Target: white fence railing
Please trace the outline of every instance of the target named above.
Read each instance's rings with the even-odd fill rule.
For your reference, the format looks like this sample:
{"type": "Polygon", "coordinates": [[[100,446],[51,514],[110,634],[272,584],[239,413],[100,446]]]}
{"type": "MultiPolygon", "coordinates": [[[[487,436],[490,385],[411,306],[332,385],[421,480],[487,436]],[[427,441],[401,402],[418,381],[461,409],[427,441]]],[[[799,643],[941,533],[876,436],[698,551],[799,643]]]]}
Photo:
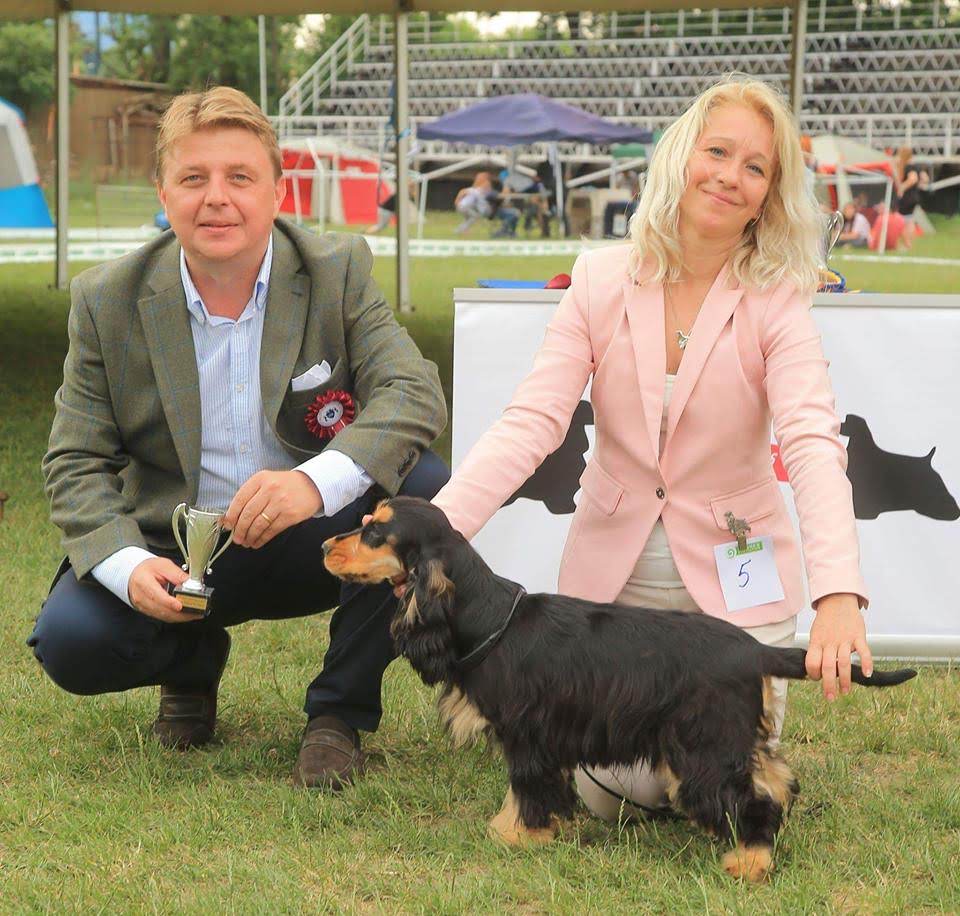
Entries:
{"type": "MultiPolygon", "coordinates": [[[[860,140],[876,149],[892,145],[911,145],[919,156],[952,159],[960,157],[960,114],[890,115],[824,115],[808,114],[800,118],[801,131],[810,134],[834,133],[860,140]]],[[[304,115],[272,119],[281,138],[336,136],[350,144],[374,151],[389,148],[390,128],[387,117],[316,116],[304,115]]],[[[414,161],[426,159],[445,159],[478,151],[479,147],[446,144],[435,141],[415,141],[414,161]]],[[[615,119],[621,123],[634,125],[653,131],[665,128],[671,119],[648,117],[628,117],[615,119]]],[[[412,117],[411,122],[414,133],[418,124],[434,120],[429,117],[420,118],[412,117]]]]}
{"type": "Polygon", "coordinates": [[[338,78],[342,72],[351,70],[356,62],[363,60],[367,53],[370,28],[370,17],[364,14],[355,20],[352,24],[322,56],[284,93],[279,102],[280,117],[315,113],[317,100],[322,97],[334,95],[338,78]]]}

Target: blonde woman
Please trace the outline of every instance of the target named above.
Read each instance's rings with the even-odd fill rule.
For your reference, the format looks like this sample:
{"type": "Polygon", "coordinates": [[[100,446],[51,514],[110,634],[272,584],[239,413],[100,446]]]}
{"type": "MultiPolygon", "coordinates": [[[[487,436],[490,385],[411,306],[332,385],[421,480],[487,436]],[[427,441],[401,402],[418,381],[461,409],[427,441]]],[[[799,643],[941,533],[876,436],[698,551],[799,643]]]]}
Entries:
{"type": "MultiPolygon", "coordinates": [[[[820,225],[815,202],[806,188],[798,130],[781,97],[765,83],[729,78],[704,92],[664,134],[655,151],[630,231],[630,244],[586,251],[574,265],[571,284],[551,321],[532,369],[500,419],[479,441],[435,500],[465,537],[471,538],[561,441],[588,379],[595,416],[596,443],[562,557],[558,591],[574,597],[721,617],[768,643],[791,645],[803,599],[802,567],[816,612],[807,657],[808,674],[821,679],[827,700],[849,691],[851,652],[859,652],[866,672],[872,668],[861,609],[867,605],[845,455],[819,335],[809,310],[816,283],[820,225]],[[715,546],[731,542],[733,525],[748,523],[751,539],[767,538],[766,571],[776,582],[755,593],[756,604],[732,607],[724,594],[715,546]],[[771,423],[794,491],[803,542],[802,556],[771,465],[771,423]]],[[[591,809],[614,818],[624,799],[659,808],[665,787],[640,763],[623,771],[577,772],[577,785],[591,809]]],[[[776,743],[784,712],[786,685],[778,685],[769,710],[776,743]]]]}

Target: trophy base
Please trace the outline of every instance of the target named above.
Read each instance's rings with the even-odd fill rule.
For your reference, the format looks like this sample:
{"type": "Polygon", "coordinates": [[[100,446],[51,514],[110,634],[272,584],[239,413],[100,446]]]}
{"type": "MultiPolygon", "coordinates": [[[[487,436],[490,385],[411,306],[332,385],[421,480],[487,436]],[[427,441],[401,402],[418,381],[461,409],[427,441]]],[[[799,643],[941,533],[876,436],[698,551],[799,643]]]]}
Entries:
{"type": "Polygon", "coordinates": [[[187,589],[181,586],[174,587],[168,584],[168,592],[180,601],[183,608],[183,612],[202,617],[208,616],[210,612],[213,593],[213,587],[204,587],[198,590],[193,588],[187,589]]]}

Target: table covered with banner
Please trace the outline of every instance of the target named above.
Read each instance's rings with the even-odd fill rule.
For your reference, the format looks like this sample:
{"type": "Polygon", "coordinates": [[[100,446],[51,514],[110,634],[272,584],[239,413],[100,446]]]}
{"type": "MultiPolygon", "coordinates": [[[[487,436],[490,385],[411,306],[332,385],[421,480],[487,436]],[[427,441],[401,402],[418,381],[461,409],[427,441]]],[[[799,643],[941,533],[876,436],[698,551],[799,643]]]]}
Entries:
{"type": "MultiPolygon", "coordinates": [[[[841,420],[861,547],[862,570],[872,596],[867,615],[869,640],[876,655],[936,659],[960,658],[960,364],[960,296],[861,294],[815,296],[814,317],[821,331],[841,420]]],[[[455,312],[452,461],[455,468],[479,436],[496,420],[528,370],[562,290],[455,289],[455,312]]],[[[530,591],[556,591],[559,557],[579,494],[579,480],[593,445],[593,417],[587,386],[563,443],[472,542],[496,572],[521,583],[530,591]]],[[[789,482],[772,439],[771,462],[795,525],[796,516],[789,482]]],[[[798,641],[805,644],[813,614],[808,607],[800,616],[798,641]]]]}

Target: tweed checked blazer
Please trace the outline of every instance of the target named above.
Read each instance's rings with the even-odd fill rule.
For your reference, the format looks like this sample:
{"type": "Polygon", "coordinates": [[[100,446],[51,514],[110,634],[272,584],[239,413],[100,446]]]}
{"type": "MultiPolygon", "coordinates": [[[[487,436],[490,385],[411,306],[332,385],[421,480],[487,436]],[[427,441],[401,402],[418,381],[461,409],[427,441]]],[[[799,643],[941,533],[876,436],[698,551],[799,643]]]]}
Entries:
{"type": "MultiPolygon", "coordinates": [[[[85,271],[72,282],[68,351],[47,452],[42,462],[52,521],[63,531],[63,545],[78,578],[124,546],[173,548],[171,512],[179,502],[194,503],[198,493],[201,450],[201,405],[195,352],[179,267],[180,244],[170,232],[131,254],[85,271]]],[[[273,231],[274,253],[261,345],[260,374],[263,413],[285,448],[300,462],[318,453],[329,441],[360,465],[387,494],[394,494],[421,454],[446,426],[446,408],[436,366],[423,358],[414,342],[397,322],[370,274],[373,256],[361,237],[329,233],[319,238],[279,219],[273,231]],[[357,419],[330,441],[314,437],[304,423],[307,408],[320,392],[340,389],[351,393],[358,405],[357,419]],[[333,368],[329,380],[311,390],[292,392],[291,379],[324,360],[333,368]]]]}

